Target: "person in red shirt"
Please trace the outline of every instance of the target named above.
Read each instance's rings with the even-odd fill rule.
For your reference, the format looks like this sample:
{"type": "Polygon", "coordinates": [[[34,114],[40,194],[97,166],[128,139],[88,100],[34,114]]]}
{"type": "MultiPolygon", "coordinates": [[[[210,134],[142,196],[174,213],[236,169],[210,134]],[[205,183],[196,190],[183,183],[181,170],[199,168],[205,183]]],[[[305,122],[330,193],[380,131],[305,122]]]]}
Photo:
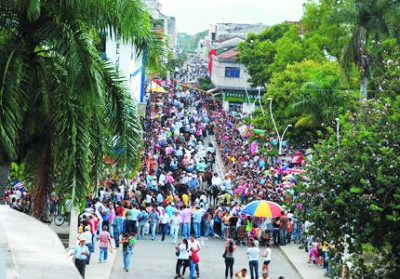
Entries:
{"type": "Polygon", "coordinates": [[[291,241],[291,236],[293,228],[293,222],[291,218],[288,219],[287,228],[287,242],[290,243],[291,241]]]}
{"type": "Polygon", "coordinates": [[[190,277],[191,279],[198,278],[195,275],[195,269],[196,265],[198,266],[199,261],[198,250],[192,247],[191,250],[190,270],[190,277]]]}

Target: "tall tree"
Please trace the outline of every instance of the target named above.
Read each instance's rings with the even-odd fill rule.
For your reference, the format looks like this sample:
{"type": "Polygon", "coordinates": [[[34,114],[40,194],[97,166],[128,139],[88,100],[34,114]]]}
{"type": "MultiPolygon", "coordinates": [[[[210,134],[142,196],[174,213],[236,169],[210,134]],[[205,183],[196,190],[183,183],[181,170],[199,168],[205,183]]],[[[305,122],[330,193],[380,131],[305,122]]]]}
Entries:
{"type": "Polygon", "coordinates": [[[28,170],[32,171],[35,187],[33,192],[34,200],[34,214],[41,219],[45,210],[47,195],[52,189],[55,177],[65,192],[70,195],[74,204],[78,205],[84,198],[87,193],[88,185],[96,181],[104,152],[110,145],[123,150],[117,158],[121,164],[131,164],[138,151],[140,140],[140,125],[135,113],[131,98],[122,85],[121,80],[109,64],[101,60],[95,46],[99,32],[105,32],[135,46],[138,53],[146,49],[147,66],[152,70],[161,68],[164,51],[164,44],[153,29],[150,18],[140,1],[124,0],[108,0],[104,1],[88,0],[74,1],[62,0],[29,1],[21,0],[5,0],[0,2],[0,79],[2,83],[0,89],[0,119],[1,123],[0,144],[1,167],[0,172],[0,198],[2,202],[10,161],[26,162],[28,170]]]}
{"type": "Polygon", "coordinates": [[[302,195],[294,202],[299,203],[310,210],[304,211],[306,219],[313,223],[311,234],[322,238],[327,241],[332,240],[336,243],[343,241],[346,245],[354,263],[351,273],[352,278],[396,278],[400,270],[400,247],[397,233],[400,229],[400,218],[399,157],[400,151],[398,143],[400,139],[399,127],[400,111],[400,99],[398,95],[395,100],[390,99],[366,101],[357,112],[348,112],[340,118],[340,136],[338,142],[336,131],[332,130],[327,139],[323,140],[315,147],[316,151],[308,169],[308,185],[299,186],[302,195]]]}
{"type": "Polygon", "coordinates": [[[255,34],[251,33],[246,40],[238,45],[238,49],[239,53],[238,58],[246,67],[250,75],[249,81],[253,87],[261,86],[265,86],[268,84],[273,72],[270,66],[273,62],[276,54],[275,42],[281,38],[290,28],[290,24],[279,24],[270,27],[261,33],[259,34],[255,34]]]}
{"type": "Polygon", "coordinates": [[[344,46],[341,59],[346,75],[350,75],[354,62],[360,73],[360,94],[362,99],[368,98],[368,80],[371,76],[373,59],[370,47],[372,42],[381,42],[388,38],[393,38],[400,39],[400,31],[399,33],[400,23],[399,15],[400,9],[400,2],[383,0],[376,1],[372,0],[350,0],[346,1],[340,1],[335,3],[330,19],[334,22],[339,22],[340,24],[350,26],[351,30],[347,42],[344,46]]]}

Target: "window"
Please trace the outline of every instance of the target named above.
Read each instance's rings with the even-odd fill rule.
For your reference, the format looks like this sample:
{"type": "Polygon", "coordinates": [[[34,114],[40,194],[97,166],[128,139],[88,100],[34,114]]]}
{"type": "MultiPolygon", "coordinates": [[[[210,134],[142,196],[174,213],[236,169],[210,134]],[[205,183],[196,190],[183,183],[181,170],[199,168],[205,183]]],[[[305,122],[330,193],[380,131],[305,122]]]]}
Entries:
{"type": "Polygon", "coordinates": [[[225,67],[225,77],[238,78],[240,77],[240,68],[238,67],[225,67]]]}

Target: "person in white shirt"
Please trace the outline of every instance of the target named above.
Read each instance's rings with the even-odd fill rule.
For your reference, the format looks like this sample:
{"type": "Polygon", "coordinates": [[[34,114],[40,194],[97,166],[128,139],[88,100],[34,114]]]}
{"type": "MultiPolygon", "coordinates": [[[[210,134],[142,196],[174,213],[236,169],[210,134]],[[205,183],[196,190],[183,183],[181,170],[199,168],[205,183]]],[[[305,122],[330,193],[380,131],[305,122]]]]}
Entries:
{"type": "Polygon", "coordinates": [[[260,252],[259,248],[256,247],[254,242],[251,242],[251,248],[250,246],[247,250],[248,259],[249,263],[249,267],[251,276],[251,279],[256,279],[259,277],[258,268],[258,261],[260,252]]]}
{"type": "Polygon", "coordinates": [[[93,235],[90,231],[90,226],[85,226],[84,231],[80,236],[81,237],[85,239],[85,245],[88,247],[89,251],[89,255],[87,257],[87,264],[91,263],[90,262],[90,259],[91,251],[93,251],[94,247],[92,240],[93,235]]]}
{"type": "Polygon", "coordinates": [[[209,152],[212,154],[216,153],[215,152],[215,150],[211,143],[210,143],[208,147],[206,149],[207,154],[209,152]]]}
{"type": "Polygon", "coordinates": [[[262,253],[263,259],[263,265],[262,270],[264,271],[268,271],[269,269],[269,265],[271,261],[271,249],[269,243],[266,243],[265,245],[265,249],[263,255],[262,253]]]}
{"type": "MultiPolygon", "coordinates": [[[[190,236],[188,243],[188,246],[189,256],[191,260],[192,250],[192,248],[198,252],[202,249],[201,248],[199,241],[198,241],[193,237],[195,236],[190,236]]],[[[195,263],[196,276],[199,277],[199,267],[198,263],[195,263]]]]}
{"type": "Polygon", "coordinates": [[[211,181],[211,184],[219,189],[219,188],[222,183],[222,181],[218,174],[219,173],[215,173],[211,181]]]}
{"type": "Polygon", "coordinates": [[[177,244],[177,240],[179,231],[179,229],[182,223],[182,219],[180,215],[179,216],[179,211],[176,210],[174,213],[174,215],[170,218],[171,232],[171,236],[173,237],[173,241],[176,245],[177,244]]]}
{"type": "Polygon", "coordinates": [[[159,187],[164,187],[166,179],[165,172],[166,171],[162,171],[162,172],[159,177],[158,184],[161,186],[159,187]]]}
{"type": "Polygon", "coordinates": [[[166,212],[164,208],[161,208],[160,218],[160,227],[162,235],[162,239],[160,240],[164,241],[165,237],[165,235],[169,229],[169,224],[170,220],[169,216],[166,212]]]}

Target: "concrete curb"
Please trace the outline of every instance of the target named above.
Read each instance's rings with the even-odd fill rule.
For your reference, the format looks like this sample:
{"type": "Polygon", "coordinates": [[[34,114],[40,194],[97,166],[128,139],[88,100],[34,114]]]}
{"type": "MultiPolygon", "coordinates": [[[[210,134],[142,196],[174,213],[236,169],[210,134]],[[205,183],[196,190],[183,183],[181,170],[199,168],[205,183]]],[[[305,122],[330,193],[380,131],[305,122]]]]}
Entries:
{"type": "Polygon", "coordinates": [[[90,263],[91,264],[86,267],[86,271],[85,278],[88,279],[107,279],[111,277],[112,272],[117,255],[120,251],[121,250],[113,248],[113,253],[108,252],[108,258],[107,263],[101,263],[101,265],[98,261],[99,255],[99,250],[100,250],[97,243],[96,244],[95,252],[91,255],[90,263]]]}
{"type": "Polygon", "coordinates": [[[302,250],[300,250],[298,245],[294,244],[290,244],[285,246],[279,246],[279,248],[282,253],[286,258],[289,263],[302,279],[321,279],[326,278],[324,269],[317,268],[313,265],[307,264],[308,258],[307,254],[302,250]]]}
{"type": "Polygon", "coordinates": [[[287,260],[293,268],[301,278],[305,279],[307,278],[304,278],[297,267],[288,256],[284,250],[282,249],[280,245],[277,245],[277,247],[282,253],[287,260]]]}
{"type": "Polygon", "coordinates": [[[50,229],[48,225],[43,223],[28,215],[17,211],[7,206],[0,205],[0,246],[2,259],[0,259],[4,265],[0,271],[0,278],[15,278],[28,278],[33,279],[38,278],[43,279],[50,278],[54,279],[59,278],[82,278],[74,265],[68,257],[62,244],[56,233],[50,229]]]}
{"type": "Polygon", "coordinates": [[[218,168],[217,172],[219,172],[221,178],[223,179],[225,176],[226,171],[225,166],[225,164],[223,163],[220,151],[220,149],[217,143],[214,135],[210,135],[212,136],[208,136],[213,145],[216,152],[216,166],[217,164],[219,168],[218,168]]]}

